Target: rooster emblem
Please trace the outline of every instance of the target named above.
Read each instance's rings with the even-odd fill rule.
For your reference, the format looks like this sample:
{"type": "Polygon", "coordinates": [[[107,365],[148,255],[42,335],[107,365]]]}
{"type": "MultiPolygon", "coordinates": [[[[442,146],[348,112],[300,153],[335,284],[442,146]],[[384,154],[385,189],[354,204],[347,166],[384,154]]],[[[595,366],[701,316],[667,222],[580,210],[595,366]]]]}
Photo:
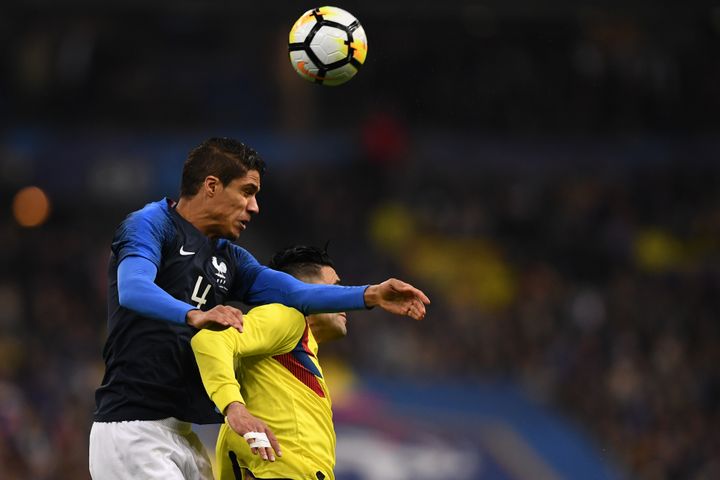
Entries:
{"type": "Polygon", "coordinates": [[[213,256],[212,259],[212,264],[213,266],[216,270],[216,275],[220,278],[224,279],[225,278],[225,274],[227,271],[227,266],[224,261],[218,261],[217,257],[213,256]]]}

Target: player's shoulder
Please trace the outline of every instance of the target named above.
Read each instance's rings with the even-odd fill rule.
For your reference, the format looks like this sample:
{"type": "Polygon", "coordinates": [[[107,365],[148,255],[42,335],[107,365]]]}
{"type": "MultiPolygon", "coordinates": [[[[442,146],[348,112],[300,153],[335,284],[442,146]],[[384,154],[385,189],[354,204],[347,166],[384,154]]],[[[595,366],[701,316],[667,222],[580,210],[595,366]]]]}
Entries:
{"type": "Polygon", "coordinates": [[[303,314],[295,308],[290,307],[277,303],[271,303],[273,304],[268,304],[257,306],[249,310],[246,315],[262,317],[271,317],[282,318],[297,319],[299,318],[304,320],[303,314]]]}
{"type": "Polygon", "coordinates": [[[222,250],[228,253],[229,256],[234,259],[235,263],[244,269],[252,272],[256,276],[261,270],[265,269],[249,251],[227,239],[218,239],[217,247],[222,250]]]}
{"type": "Polygon", "coordinates": [[[290,342],[290,346],[294,345],[304,332],[306,325],[306,320],[303,314],[299,310],[276,303],[258,306],[253,308],[245,314],[245,325],[247,331],[256,332],[264,332],[261,334],[278,339],[284,339],[290,342]]]}
{"type": "Polygon", "coordinates": [[[248,250],[234,243],[228,239],[222,238],[217,240],[217,244],[218,248],[225,249],[231,252],[236,256],[241,258],[247,256],[252,257],[248,250]]]}
{"type": "Polygon", "coordinates": [[[138,236],[149,234],[153,237],[160,238],[165,238],[172,234],[173,230],[172,222],[169,215],[169,206],[167,198],[159,201],[146,204],[144,207],[131,213],[125,218],[116,231],[115,238],[116,241],[125,238],[134,238],[138,236]]]}
{"type": "Polygon", "coordinates": [[[123,227],[129,227],[145,225],[154,229],[162,229],[168,226],[171,222],[169,211],[170,207],[168,198],[162,200],[148,203],[141,208],[128,214],[122,223],[123,227]]]}
{"type": "Polygon", "coordinates": [[[305,327],[305,318],[303,314],[296,309],[277,303],[255,306],[244,315],[247,322],[262,323],[264,328],[268,328],[289,329],[300,329],[305,327]]]}
{"type": "Polygon", "coordinates": [[[169,210],[169,199],[163,199],[158,201],[148,203],[141,208],[133,212],[129,216],[129,218],[145,219],[153,221],[163,220],[168,218],[169,210]]]}

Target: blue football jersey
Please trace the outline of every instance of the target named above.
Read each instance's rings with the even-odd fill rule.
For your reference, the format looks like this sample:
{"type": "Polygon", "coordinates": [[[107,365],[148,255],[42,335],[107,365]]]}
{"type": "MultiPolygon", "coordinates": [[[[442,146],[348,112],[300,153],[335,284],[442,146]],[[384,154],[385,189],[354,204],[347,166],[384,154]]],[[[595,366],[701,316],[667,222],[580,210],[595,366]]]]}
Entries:
{"type": "Polygon", "coordinates": [[[242,300],[259,273],[264,269],[249,252],[225,239],[210,239],[176,212],[173,200],[166,199],[149,204],[128,216],[118,228],[113,239],[108,274],[108,337],[102,353],[107,368],[102,383],[96,392],[95,421],[155,420],[172,416],[184,421],[196,423],[218,423],[224,420],[205,393],[189,341],[197,330],[187,324],[146,317],[121,306],[118,301],[117,272],[119,263],[128,256],[140,256],[154,263],[157,268],[156,284],[175,298],[204,311],[230,300],[242,300]]]}

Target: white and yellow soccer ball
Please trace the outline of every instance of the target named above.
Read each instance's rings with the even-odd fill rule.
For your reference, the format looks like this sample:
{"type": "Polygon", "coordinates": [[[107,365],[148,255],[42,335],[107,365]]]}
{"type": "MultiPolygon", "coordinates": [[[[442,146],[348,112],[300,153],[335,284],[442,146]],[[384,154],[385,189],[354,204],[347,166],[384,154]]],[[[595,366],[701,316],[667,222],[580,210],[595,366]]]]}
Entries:
{"type": "Polygon", "coordinates": [[[358,71],[365,61],[368,47],[367,39],[364,29],[353,15],[342,9],[330,6],[326,6],[308,10],[294,24],[289,35],[289,53],[291,64],[300,76],[311,82],[331,86],[341,85],[351,79],[358,71]]]}

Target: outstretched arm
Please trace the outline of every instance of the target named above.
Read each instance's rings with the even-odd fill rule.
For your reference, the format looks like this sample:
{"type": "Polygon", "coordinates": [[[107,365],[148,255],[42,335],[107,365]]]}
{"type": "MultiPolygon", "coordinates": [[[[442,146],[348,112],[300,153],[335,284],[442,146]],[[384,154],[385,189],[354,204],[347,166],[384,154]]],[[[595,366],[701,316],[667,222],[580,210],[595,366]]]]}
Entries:
{"type": "Polygon", "coordinates": [[[270,269],[264,269],[257,276],[247,293],[245,300],[250,304],[279,303],[296,308],[305,314],[358,310],[377,306],[391,313],[408,316],[420,321],[425,315],[425,305],[431,302],[422,291],[400,280],[390,279],[378,285],[362,286],[347,286],[308,284],[296,279],[288,274],[270,269]]]}

